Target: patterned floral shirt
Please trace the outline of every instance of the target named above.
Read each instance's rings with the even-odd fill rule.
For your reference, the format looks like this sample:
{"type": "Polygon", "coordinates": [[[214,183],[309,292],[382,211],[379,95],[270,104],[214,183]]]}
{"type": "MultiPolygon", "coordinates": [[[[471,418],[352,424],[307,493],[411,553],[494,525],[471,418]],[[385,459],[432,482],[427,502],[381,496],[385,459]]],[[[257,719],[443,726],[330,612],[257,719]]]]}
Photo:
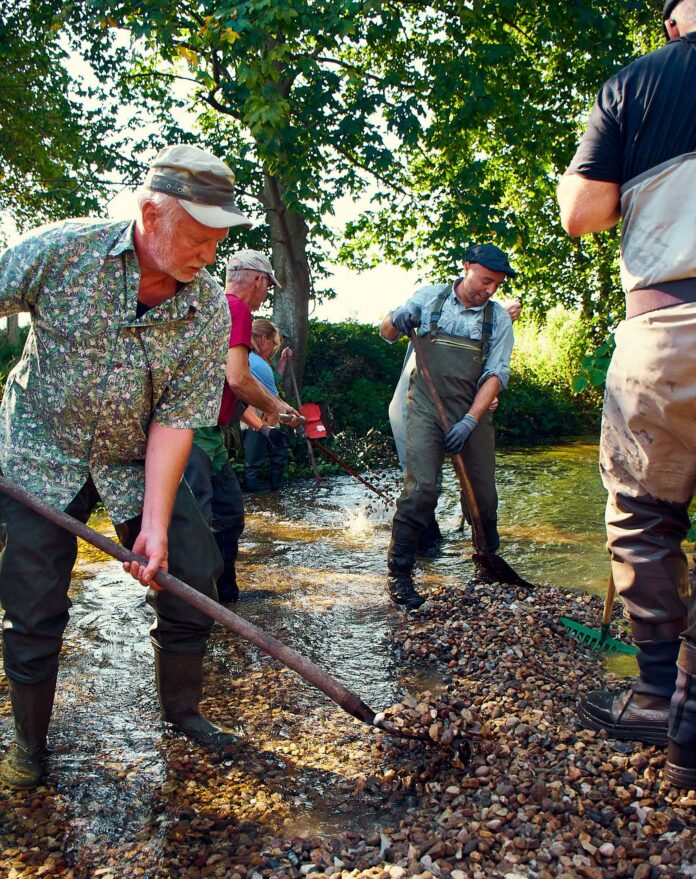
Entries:
{"type": "Polygon", "coordinates": [[[173,428],[193,428],[216,423],[223,386],[230,318],[222,288],[203,270],[171,298],[136,318],[140,271],[134,247],[134,223],[79,219],[36,229],[0,255],[0,316],[28,310],[32,323],[21,360],[9,375],[0,411],[0,467],[7,477],[63,510],[91,475],[112,519],[118,523],[140,514],[144,496],[144,461],[150,421],[173,428]]]}

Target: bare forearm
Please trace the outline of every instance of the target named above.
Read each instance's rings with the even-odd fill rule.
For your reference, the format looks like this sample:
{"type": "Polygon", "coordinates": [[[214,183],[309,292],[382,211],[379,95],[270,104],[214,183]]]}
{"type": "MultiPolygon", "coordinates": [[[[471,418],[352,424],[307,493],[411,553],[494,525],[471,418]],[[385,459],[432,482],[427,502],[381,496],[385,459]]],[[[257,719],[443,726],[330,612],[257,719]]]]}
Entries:
{"type": "Polygon", "coordinates": [[[479,421],[482,416],[489,408],[491,404],[501,390],[501,386],[497,377],[491,376],[484,382],[478,390],[475,396],[468,413],[479,421]]]}
{"type": "Polygon", "coordinates": [[[154,586],[153,578],[159,570],[168,570],[168,529],[177,491],[192,444],[193,431],[162,426],[153,421],[150,426],[145,461],[145,494],[142,514],[141,529],[133,545],[133,552],[148,559],[146,564],[135,561],[124,563],[124,569],[146,586],[154,586]]]}
{"type": "Polygon", "coordinates": [[[247,408],[241,416],[240,420],[254,430],[258,431],[263,427],[265,422],[260,418],[252,408],[247,408]]]}
{"type": "Polygon", "coordinates": [[[241,376],[228,376],[228,383],[231,389],[239,399],[248,404],[260,409],[267,414],[277,411],[276,398],[256,379],[249,373],[241,376]]]}
{"type": "Polygon", "coordinates": [[[142,530],[167,531],[169,525],[175,497],[192,446],[193,430],[166,427],[152,422],[149,430],[145,466],[145,494],[142,517],[142,530]]]}

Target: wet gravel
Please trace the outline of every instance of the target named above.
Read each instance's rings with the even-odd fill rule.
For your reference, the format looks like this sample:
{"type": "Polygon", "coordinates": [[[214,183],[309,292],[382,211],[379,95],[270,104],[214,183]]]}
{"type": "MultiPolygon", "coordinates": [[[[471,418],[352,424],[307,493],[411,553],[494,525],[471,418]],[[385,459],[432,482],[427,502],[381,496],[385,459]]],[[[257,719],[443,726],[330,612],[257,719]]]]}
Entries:
{"type": "MultiPolygon", "coordinates": [[[[296,677],[221,630],[214,637],[205,707],[212,718],[240,727],[240,746],[225,755],[212,754],[161,728],[157,761],[102,751],[96,742],[91,780],[52,770],[45,785],[32,793],[0,793],[1,877],[28,877],[143,877],[259,879],[308,876],[444,879],[496,877],[683,877],[695,875],[694,792],[677,791],[662,783],[663,749],[616,741],[578,727],[573,710],[579,696],[604,682],[601,656],[573,643],[558,620],[562,614],[595,626],[601,610],[598,598],[546,589],[531,592],[473,580],[458,589],[430,583],[424,607],[395,621],[395,641],[399,662],[416,675],[427,665],[441,686],[408,694],[384,713],[410,731],[426,730],[432,745],[387,736],[349,718],[296,677]],[[467,748],[452,749],[451,738],[469,731],[473,740],[467,748]]],[[[6,688],[0,694],[7,714],[6,688]]]]}
{"type": "MultiPolygon", "coordinates": [[[[429,599],[421,609],[408,615],[395,611],[395,650],[399,665],[416,680],[427,668],[437,685],[405,695],[397,706],[375,706],[411,731],[425,729],[431,745],[390,737],[353,720],[295,676],[222,630],[215,631],[204,706],[211,717],[240,728],[240,745],[219,756],[189,743],[155,721],[156,758],[95,746],[91,775],[66,775],[64,763],[52,768],[45,785],[29,794],[0,792],[0,877],[63,877],[111,879],[142,877],[260,879],[310,876],[443,879],[617,877],[640,879],[696,876],[695,821],[696,792],[674,791],[660,780],[665,757],[662,748],[619,742],[580,728],[573,713],[578,697],[606,681],[601,655],[575,645],[557,619],[563,614],[595,627],[602,611],[600,598],[546,588],[530,591],[472,580],[455,588],[430,577],[423,588],[429,599]],[[472,744],[454,749],[452,739],[469,731],[472,744]]],[[[3,715],[9,714],[4,680],[0,696],[3,715]]]]}

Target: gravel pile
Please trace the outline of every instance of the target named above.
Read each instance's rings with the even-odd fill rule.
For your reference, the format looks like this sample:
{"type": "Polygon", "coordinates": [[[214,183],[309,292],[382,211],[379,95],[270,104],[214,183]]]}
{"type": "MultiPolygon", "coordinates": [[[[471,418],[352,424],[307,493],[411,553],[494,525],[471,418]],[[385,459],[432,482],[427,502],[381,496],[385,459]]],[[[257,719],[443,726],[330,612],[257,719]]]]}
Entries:
{"type": "MultiPolygon", "coordinates": [[[[579,727],[573,710],[580,695],[605,683],[601,656],[573,643],[558,620],[563,615],[597,627],[602,608],[599,598],[542,589],[530,593],[511,587],[473,581],[456,590],[434,582],[427,587],[429,601],[418,611],[399,619],[395,659],[406,672],[437,671],[442,686],[404,695],[399,704],[385,710],[384,718],[408,732],[427,733],[432,745],[391,737],[356,723],[287,672],[220,632],[215,635],[212,683],[206,694],[206,710],[213,716],[245,727],[243,744],[224,760],[167,733],[158,744],[163,775],[146,778],[132,755],[111,755],[101,777],[108,780],[109,801],[78,799],[56,769],[41,789],[29,794],[0,794],[1,879],[71,877],[75,879],[131,879],[137,877],[261,879],[315,877],[391,879],[480,879],[633,877],[637,879],[696,876],[694,840],[696,793],[672,790],[660,781],[665,752],[658,748],[618,742],[579,727]],[[450,747],[461,736],[472,741],[467,749],[450,747]]],[[[105,760],[96,745],[95,762],[105,760]]]]}

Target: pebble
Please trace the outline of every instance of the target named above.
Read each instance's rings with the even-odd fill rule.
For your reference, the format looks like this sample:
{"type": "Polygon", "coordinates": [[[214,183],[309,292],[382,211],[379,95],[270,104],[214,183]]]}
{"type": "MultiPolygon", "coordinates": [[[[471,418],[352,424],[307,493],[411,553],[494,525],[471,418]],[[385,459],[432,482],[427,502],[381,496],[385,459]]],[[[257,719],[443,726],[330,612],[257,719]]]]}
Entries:
{"type": "MultiPolygon", "coordinates": [[[[114,739],[94,747],[104,767],[88,779],[94,794],[86,797],[85,780],[50,775],[45,785],[30,794],[0,792],[2,820],[0,877],[60,879],[290,879],[327,875],[340,879],[605,879],[678,879],[695,876],[693,796],[662,784],[663,750],[652,746],[618,742],[580,727],[574,710],[578,699],[590,689],[615,683],[605,673],[601,655],[573,644],[558,619],[564,615],[594,627],[601,614],[601,598],[539,587],[531,597],[522,589],[477,581],[449,583],[432,578],[427,584],[429,600],[416,617],[404,615],[394,634],[399,673],[417,680],[425,664],[442,685],[397,690],[399,702],[380,711],[383,720],[422,736],[424,741],[407,741],[357,723],[289,673],[225,633],[214,632],[211,653],[220,673],[206,682],[205,709],[212,719],[245,723],[245,743],[226,761],[175,736],[161,741],[157,771],[148,773],[135,756],[107,752],[114,739]]],[[[6,694],[0,693],[0,710],[7,714],[6,694]]]]}

